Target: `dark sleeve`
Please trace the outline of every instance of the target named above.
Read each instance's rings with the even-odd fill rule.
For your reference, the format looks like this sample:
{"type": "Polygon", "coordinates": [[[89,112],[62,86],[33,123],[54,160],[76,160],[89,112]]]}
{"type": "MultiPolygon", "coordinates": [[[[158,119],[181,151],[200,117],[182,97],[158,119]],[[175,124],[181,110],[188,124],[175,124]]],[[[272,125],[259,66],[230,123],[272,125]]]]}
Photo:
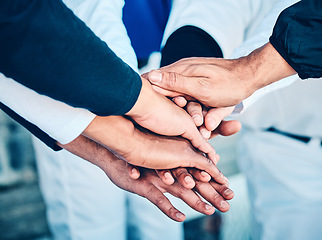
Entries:
{"type": "Polygon", "coordinates": [[[303,0],[284,10],[279,17],[274,28],[272,36],[270,38],[270,42],[274,47],[289,64],[299,75],[301,79],[312,78],[318,78],[322,77],[322,0],[303,0]]]}
{"type": "Polygon", "coordinates": [[[194,26],[187,25],[178,29],[171,34],[162,50],[161,67],[171,64],[183,58],[194,57],[213,57],[222,58],[223,56],[221,49],[215,39],[212,38],[208,33],[203,30],[199,28],[194,26]],[[189,39],[189,41],[186,40],[189,39]]]}
{"type": "Polygon", "coordinates": [[[59,145],[58,147],[56,140],[55,140],[36,126],[33,124],[27,121],[19,115],[13,111],[5,105],[4,104],[0,102],[0,109],[2,109],[6,114],[19,123],[23,126],[35,136],[43,142],[49,147],[54,150],[57,151],[62,149],[59,145]]]}
{"type": "Polygon", "coordinates": [[[98,38],[92,31],[65,6],[61,0],[0,0],[0,70],[3,74],[40,93],[61,101],[73,106],[87,109],[98,115],[104,116],[109,115],[122,115],[129,111],[135,103],[141,90],[141,77],[112,52],[105,43],[98,38]]]}

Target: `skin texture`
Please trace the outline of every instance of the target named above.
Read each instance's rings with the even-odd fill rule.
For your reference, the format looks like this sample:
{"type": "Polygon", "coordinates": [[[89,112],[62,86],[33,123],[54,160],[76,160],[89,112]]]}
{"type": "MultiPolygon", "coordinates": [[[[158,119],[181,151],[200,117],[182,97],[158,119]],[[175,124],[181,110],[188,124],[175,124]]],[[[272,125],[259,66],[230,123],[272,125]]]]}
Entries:
{"type": "Polygon", "coordinates": [[[142,78],[142,89],[136,103],[133,107],[126,115],[129,116],[137,123],[141,126],[155,133],[167,136],[181,136],[189,140],[194,147],[207,154],[211,160],[216,161],[216,156],[215,151],[199,132],[193,121],[186,111],[176,105],[164,96],[154,91],[150,83],[146,79],[142,78]]]}
{"type": "Polygon", "coordinates": [[[190,207],[201,213],[209,215],[213,214],[215,210],[215,207],[224,212],[229,210],[229,204],[226,200],[232,199],[234,195],[227,185],[219,184],[213,181],[206,183],[197,181],[194,190],[190,190],[184,187],[178,182],[171,185],[165,185],[153,170],[142,168],[140,169],[141,177],[136,180],[132,179],[128,174],[126,162],[118,158],[108,150],[95,142],[83,136],[80,136],[72,142],[65,145],[59,144],[60,146],[74,154],[94,164],[102,169],[113,182],[115,184],[119,187],[125,190],[139,195],[146,198],[155,205],[165,214],[172,219],[180,222],[185,220],[185,215],[174,207],[163,193],[167,192],[187,203],[190,207]],[[214,206],[212,206],[204,202],[200,197],[201,196],[214,206]]]}
{"type": "MultiPolygon", "coordinates": [[[[241,123],[235,120],[229,121],[222,120],[227,116],[233,111],[234,107],[220,108],[213,108],[209,110],[205,109],[200,103],[194,102],[189,102],[184,99],[183,103],[180,107],[186,107],[187,112],[194,118],[194,116],[198,116],[199,121],[195,121],[196,126],[199,126],[199,131],[203,131],[206,139],[212,138],[218,135],[229,136],[234,134],[238,132],[241,128],[241,123]],[[209,121],[208,127],[207,129],[206,125],[209,121]]],[[[189,189],[195,188],[195,179],[204,182],[208,182],[211,180],[211,176],[205,171],[200,170],[195,168],[175,168],[177,169],[165,170],[156,170],[157,174],[162,180],[165,184],[169,185],[173,184],[176,180],[183,186],[189,189]]],[[[140,172],[138,168],[132,165],[128,167],[129,175],[134,179],[138,179],[140,176],[140,172]]],[[[219,160],[219,155],[217,155],[217,159],[219,160]]]]}
{"type": "MultiPolygon", "coordinates": [[[[218,169],[213,161],[208,158],[203,154],[195,149],[189,142],[181,137],[172,137],[162,136],[149,132],[140,131],[130,120],[120,116],[111,116],[107,117],[96,117],[83,133],[83,135],[89,138],[107,148],[120,158],[133,165],[153,169],[170,169],[182,167],[196,168],[205,171],[217,182],[221,184],[226,184],[227,180],[218,169]]],[[[191,117],[187,114],[189,118],[191,117]]]]}
{"type": "Polygon", "coordinates": [[[236,59],[200,58],[189,58],[180,60],[177,62],[144,75],[153,85],[154,90],[166,96],[173,97],[183,96],[188,100],[195,99],[207,107],[227,107],[236,105],[259,89],[283,78],[297,74],[279,54],[269,42],[267,44],[248,55],[248,56],[236,59]]]}

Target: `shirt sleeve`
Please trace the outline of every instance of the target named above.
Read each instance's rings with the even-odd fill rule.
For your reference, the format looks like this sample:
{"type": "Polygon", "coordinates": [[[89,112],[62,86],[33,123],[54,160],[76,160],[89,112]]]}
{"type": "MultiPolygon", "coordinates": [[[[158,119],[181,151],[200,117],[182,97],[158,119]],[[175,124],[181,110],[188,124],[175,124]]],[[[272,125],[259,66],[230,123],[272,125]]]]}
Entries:
{"type": "Polygon", "coordinates": [[[318,78],[322,77],[322,18],[322,1],[318,0],[303,0],[286,9],[281,13],[274,28],[272,36],[270,38],[270,42],[274,47],[288,63],[299,75],[301,79],[312,78],[318,78]]]}
{"type": "MultiPolygon", "coordinates": [[[[4,75],[0,74],[0,102],[12,110],[28,122],[33,124],[43,131],[49,136],[62,144],[66,144],[72,141],[80,135],[91,122],[94,119],[95,115],[87,110],[79,108],[75,108],[46,96],[38,94],[38,93],[22,85],[11,79],[5,77],[4,75]]],[[[39,129],[29,129],[36,136],[35,132],[39,132],[39,129]]],[[[40,135],[39,139],[44,140],[40,137],[45,135],[40,135]]],[[[19,122],[23,125],[24,122],[19,122]]]]}
{"type": "Polygon", "coordinates": [[[1,41],[0,50],[0,72],[41,94],[46,95],[75,107],[84,108],[98,115],[123,115],[133,107],[139,95],[142,83],[139,75],[111,51],[105,42],[101,41],[97,36],[60,1],[40,0],[13,0],[0,2],[0,37],[1,41]]]}

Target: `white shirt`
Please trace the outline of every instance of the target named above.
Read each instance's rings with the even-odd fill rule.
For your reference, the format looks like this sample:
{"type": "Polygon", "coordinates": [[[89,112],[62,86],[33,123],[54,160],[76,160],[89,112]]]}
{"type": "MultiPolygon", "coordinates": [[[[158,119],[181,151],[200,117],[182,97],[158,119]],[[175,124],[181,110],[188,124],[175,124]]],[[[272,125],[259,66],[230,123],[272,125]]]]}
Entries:
{"type": "Polygon", "coordinates": [[[236,47],[240,46],[248,35],[257,25],[270,10],[271,8],[277,0],[235,0],[225,1],[203,0],[174,0],[169,19],[165,31],[162,46],[164,46],[167,40],[173,32],[182,27],[188,25],[198,27],[206,32],[215,39],[221,48],[224,57],[226,58],[230,56],[236,47]]]}
{"type": "MultiPolygon", "coordinates": [[[[28,88],[1,74],[0,77],[0,101],[28,121],[36,125],[54,139],[63,144],[67,144],[79,136],[90,123],[94,119],[95,115],[87,110],[73,107],[40,94],[28,88]]],[[[125,28],[122,21],[122,9],[124,4],[124,0],[103,1],[105,0],[69,0],[64,3],[72,9],[74,13],[90,27],[95,34],[108,44],[112,50],[135,70],[137,71],[137,61],[125,28]]]]}

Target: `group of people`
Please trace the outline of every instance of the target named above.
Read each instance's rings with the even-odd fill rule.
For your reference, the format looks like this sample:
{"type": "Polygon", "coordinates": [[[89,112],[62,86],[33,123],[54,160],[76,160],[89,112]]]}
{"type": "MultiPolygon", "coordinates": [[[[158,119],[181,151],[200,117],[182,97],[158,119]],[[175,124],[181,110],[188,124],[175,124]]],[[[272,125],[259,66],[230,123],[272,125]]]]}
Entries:
{"type": "MultiPolygon", "coordinates": [[[[1,2],[0,19],[1,52],[0,61],[1,108],[36,136],[34,140],[42,190],[47,207],[48,220],[54,237],[58,239],[183,239],[182,225],[166,218],[161,212],[181,223],[186,217],[175,207],[163,193],[168,192],[201,213],[212,214],[216,209],[228,212],[233,193],[228,187],[228,180],[216,167],[219,156],[206,140],[219,134],[226,136],[236,133],[240,128],[239,122],[222,120],[233,112],[244,125],[241,133],[239,162],[247,177],[253,209],[254,239],[318,239],[322,234],[319,224],[322,214],[322,162],[320,114],[316,109],[319,105],[319,81],[303,81],[298,79],[322,78],[321,40],[322,36],[322,2],[318,0],[275,0],[239,0],[227,2],[210,0],[201,1],[191,0],[156,1],[159,8],[164,7],[161,49],[161,68],[139,76],[137,60],[138,52],[128,35],[123,19],[124,1],[82,0],[73,1],[27,0],[13,0],[1,2]],[[137,195],[143,196],[158,207],[160,211],[147,201],[137,195]],[[127,237],[129,227],[133,234],[127,237]]],[[[152,11],[154,3],[148,1],[137,1],[152,11]]],[[[158,15],[149,13],[153,18],[158,15]]]]}

